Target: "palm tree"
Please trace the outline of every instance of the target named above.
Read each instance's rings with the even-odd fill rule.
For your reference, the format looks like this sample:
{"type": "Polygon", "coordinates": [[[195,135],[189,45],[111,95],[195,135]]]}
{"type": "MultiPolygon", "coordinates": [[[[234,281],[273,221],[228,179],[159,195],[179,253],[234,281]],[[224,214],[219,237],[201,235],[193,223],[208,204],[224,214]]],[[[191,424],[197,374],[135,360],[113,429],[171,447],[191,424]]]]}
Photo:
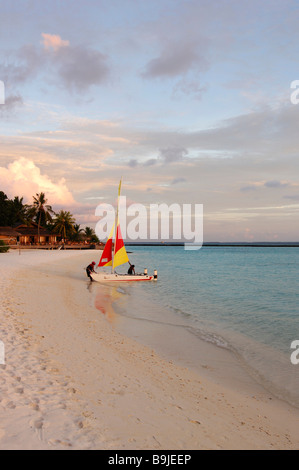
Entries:
{"type": "Polygon", "coordinates": [[[88,238],[89,242],[95,233],[94,230],[90,227],[85,227],[84,234],[87,240],[88,238]]]}
{"type": "Polygon", "coordinates": [[[19,223],[23,223],[27,225],[30,224],[30,218],[28,214],[29,210],[29,206],[28,205],[23,203],[23,197],[19,198],[17,195],[13,200],[9,201],[10,205],[10,212],[11,224],[12,228],[15,224],[19,223]]]}
{"type": "Polygon", "coordinates": [[[81,240],[82,236],[81,234],[85,231],[81,228],[80,229],[80,224],[74,224],[73,228],[73,232],[71,236],[72,241],[80,242],[79,241],[81,240]]]}
{"type": "Polygon", "coordinates": [[[46,226],[47,222],[52,222],[52,215],[54,212],[51,206],[47,204],[47,200],[44,193],[42,191],[39,195],[37,192],[36,196],[33,196],[33,203],[29,209],[29,214],[31,218],[35,220],[38,225],[38,243],[40,240],[40,225],[46,226]]]}
{"type": "Polygon", "coordinates": [[[93,243],[100,243],[100,241],[95,232],[91,227],[86,227],[84,233],[86,240],[93,243]]]}
{"type": "Polygon", "coordinates": [[[56,216],[53,222],[53,230],[57,232],[61,237],[65,239],[70,236],[71,236],[74,231],[75,220],[72,214],[68,211],[61,210],[56,216]]]}

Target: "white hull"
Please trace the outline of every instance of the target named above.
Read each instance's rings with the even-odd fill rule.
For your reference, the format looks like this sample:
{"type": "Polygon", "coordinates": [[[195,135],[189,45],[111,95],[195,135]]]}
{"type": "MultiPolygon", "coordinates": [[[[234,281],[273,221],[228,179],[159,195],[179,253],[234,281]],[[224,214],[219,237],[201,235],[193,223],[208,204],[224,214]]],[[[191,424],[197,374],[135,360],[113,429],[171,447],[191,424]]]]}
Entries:
{"type": "Polygon", "coordinates": [[[126,274],[106,273],[91,273],[92,279],[97,282],[126,282],[147,281],[151,281],[156,280],[154,276],[152,275],[139,274],[133,275],[126,274]]]}

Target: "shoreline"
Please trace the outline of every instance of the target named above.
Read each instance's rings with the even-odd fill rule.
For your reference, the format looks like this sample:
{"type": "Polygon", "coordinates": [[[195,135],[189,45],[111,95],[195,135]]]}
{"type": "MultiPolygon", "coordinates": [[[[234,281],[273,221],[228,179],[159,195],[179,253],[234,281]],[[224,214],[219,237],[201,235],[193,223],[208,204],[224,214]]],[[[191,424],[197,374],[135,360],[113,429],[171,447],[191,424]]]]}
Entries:
{"type": "MultiPolygon", "coordinates": [[[[89,285],[82,270],[88,260],[95,256],[95,251],[51,256],[53,261],[45,264],[53,252],[38,255],[31,253],[33,260],[22,254],[13,274],[16,279],[10,287],[14,297],[10,298],[7,291],[3,307],[10,310],[13,317],[6,315],[1,331],[12,331],[7,337],[15,337],[14,348],[23,351],[16,363],[0,367],[0,380],[7,376],[1,391],[0,414],[0,450],[9,444],[14,448],[45,448],[140,449],[298,449],[299,435],[297,428],[299,411],[272,396],[244,373],[233,382],[235,371],[232,367],[232,377],[221,377],[222,364],[220,358],[227,354],[207,342],[199,373],[180,364],[175,357],[172,361],[159,353],[157,332],[152,331],[152,338],[156,338],[157,344],[144,345],[124,333],[131,320],[119,316],[112,308],[113,295],[118,297],[117,289],[112,292],[89,285]],[[24,428],[23,443],[10,437],[9,429],[21,420],[24,428]],[[31,415],[36,416],[26,421],[24,409],[31,415]],[[43,404],[32,401],[43,395],[43,404]],[[25,362],[31,372],[25,377],[25,362]],[[31,263],[31,270],[26,269],[26,263],[31,263]]],[[[1,255],[0,262],[11,260],[18,258],[17,253],[1,255]]]]}
{"type": "MultiPolygon", "coordinates": [[[[120,317],[120,322],[117,329],[124,334],[149,347],[154,348],[157,353],[166,360],[172,361],[183,367],[186,367],[214,382],[223,384],[228,387],[232,386],[240,391],[242,390],[246,392],[248,387],[260,389],[295,409],[299,410],[298,397],[286,387],[282,388],[277,380],[271,380],[263,375],[262,371],[256,370],[253,365],[248,363],[241,353],[230,341],[219,332],[213,334],[197,330],[194,325],[183,320],[165,307],[150,304],[150,311],[140,316],[134,313],[141,299],[134,295],[126,293],[120,302],[116,299],[113,307],[120,317]]],[[[264,346],[263,352],[269,356],[275,355],[277,363],[282,360],[279,352],[273,351],[270,347],[264,346]]],[[[259,347],[258,343],[247,339],[238,332],[238,342],[247,343],[254,349],[259,347]]]]}

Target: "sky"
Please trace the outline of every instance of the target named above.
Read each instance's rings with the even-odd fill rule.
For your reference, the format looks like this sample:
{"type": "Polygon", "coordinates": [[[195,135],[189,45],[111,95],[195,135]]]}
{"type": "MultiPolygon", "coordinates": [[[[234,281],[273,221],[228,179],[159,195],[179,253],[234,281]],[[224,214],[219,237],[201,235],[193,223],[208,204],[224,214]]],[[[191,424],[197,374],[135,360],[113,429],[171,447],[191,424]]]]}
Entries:
{"type": "Polygon", "coordinates": [[[5,102],[0,105],[0,188],[8,197],[23,196],[25,202],[32,203],[32,196],[43,190],[52,208],[70,210],[80,225],[95,227],[98,219],[95,213],[97,205],[115,203],[119,181],[122,176],[122,192],[128,203],[151,204],[203,204],[204,222],[204,241],[299,241],[299,105],[291,99],[291,83],[299,78],[299,0],[98,0],[15,0],[11,2],[0,0],[0,81],[4,84],[5,102]]]}

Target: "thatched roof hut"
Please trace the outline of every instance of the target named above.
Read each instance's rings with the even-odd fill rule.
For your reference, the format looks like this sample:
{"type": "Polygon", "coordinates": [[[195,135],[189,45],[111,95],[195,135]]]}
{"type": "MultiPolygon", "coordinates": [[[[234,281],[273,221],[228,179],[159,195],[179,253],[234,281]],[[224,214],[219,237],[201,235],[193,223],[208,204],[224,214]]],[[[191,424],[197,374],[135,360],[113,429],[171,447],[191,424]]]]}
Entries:
{"type": "Polygon", "coordinates": [[[20,233],[20,240],[21,244],[27,244],[48,243],[52,244],[56,243],[58,235],[52,233],[48,230],[43,227],[39,226],[33,222],[29,225],[23,224],[16,227],[15,230],[20,233]]]}
{"type": "Polygon", "coordinates": [[[7,243],[15,243],[20,240],[21,234],[21,233],[17,231],[17,230],[10,227],[0,227],[0,240],[2,240],[6,242],[7,243]]]}

